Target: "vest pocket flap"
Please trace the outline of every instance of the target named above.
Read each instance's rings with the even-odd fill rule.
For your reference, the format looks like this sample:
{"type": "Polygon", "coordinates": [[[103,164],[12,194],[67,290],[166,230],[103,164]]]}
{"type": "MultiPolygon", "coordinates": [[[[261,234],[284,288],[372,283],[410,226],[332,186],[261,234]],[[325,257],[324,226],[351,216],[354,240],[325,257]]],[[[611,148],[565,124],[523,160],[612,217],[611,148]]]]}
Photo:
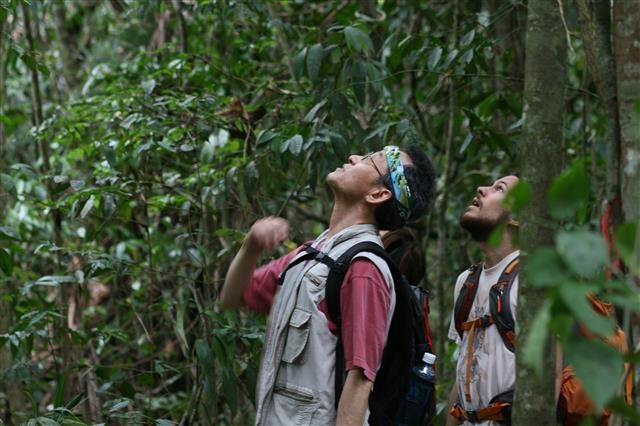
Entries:
{"type": "Polygon", "coordinates": [[[308,340],[310,331],[310,327],[311,313],[300,309],[295,309],[290,319],[288,333],[283,355],[281,360],[288,363],[295,363],[300,361],[308,340]]]}
{"type": "Polygon", "coordinates": [[[291,327],[300,328],[304,326],[309,321],[311,317],[311,313],[300,309],[295,309],[292,314],[289,324],[291,327]]]}

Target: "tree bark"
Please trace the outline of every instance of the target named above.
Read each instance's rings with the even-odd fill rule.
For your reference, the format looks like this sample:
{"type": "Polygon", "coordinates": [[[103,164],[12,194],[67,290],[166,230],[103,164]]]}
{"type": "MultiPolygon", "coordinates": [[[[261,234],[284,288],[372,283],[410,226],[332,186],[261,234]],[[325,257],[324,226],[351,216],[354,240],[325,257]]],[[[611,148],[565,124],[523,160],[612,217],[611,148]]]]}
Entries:
{"type": "Polygon", "coordinates": [[[607,168],[604,192],[606,200],[612,204],[611,226],[622,224],[622,214],[620,204],[621,191],[620,168],[620,137],[621,133],[618,112],[616,78],[616,63],[613,53],[611,39],[611,9],[609,3],[595,0],[575,0],[576,6],[581,23],[582,39],[584,44],[589,72],[593,77],[593,81],[602,100],[607,124],[606,143],[607,149],[606,162],[607,168]]]}
{"type": "MultiPolygon", "coordinates": [[[[621,186],[622,208],[624,220],[628,222],[637,222],[640,218],[640,131],[638,127],[638,99],[640,99],[640,47],[637,41],[640,36],[640,30],[638,24],[640,17],[640,4],[636,2],[615,1],[613,10],[615,30],[614,35],[614,43],[615,47],[621,146],[621,186]]],[[[637,314],[633,314],[633,320],[625,328],[630,341],[630,349],[640,350],[640,318],[637,314]]],[[[634,374],[636,378],[636,387],[640,376],[640,367],[636,364],[634,374]]],[[[636,391],[635,402],[636,408],[640,401],[636,391]]],[[[639,281],[640,277],[630,277],[630,280],[639,281]]]]}
{"type": "MultiPolygon", "coordinates": [[[[561,10],[557,0],[530,0],[528,5],[524,99],[524,112],[526,120],[519,154],[523,180],[532,186],[532,198],[530,204],[523,212],[521,219],[521,246],[523,253],[530,253],[537,247],[553,243],[555,232],[546,204],[546,195],[553,178],[561,171],[563,164],[562,140],[563,136],[564,97],[567,56],[567,44],[561,10]]],[[[528,285],[526,274],[520,274],[518,302],[518,340],[516,362],[516,396],[513,413],[513,424],[525,426],[542,424],[549,425],[555,424],[555,402],[554,390],[555,378],[553,374],[537,375],[531,366],[524,364],[523,350],[535,317],[545,301],[545,291],[528,285]]],[[[555,371],[555,346],[550,335],[545,345],[543,361],[543,372],[555,371]]]]}
{"type": "Polygon", "coordinates": [[[638,127],[638,112],[637,103],[640,98],[640,47],[637,42],[640,38],[640,30],[638,24],[640,17],[640,3],[636,2],[614,1],[615,47],[617,60],[618,102],[621,132],[622,203],[625,220],[630,221],[639,220],[640,214],[640,131],[638,127]]]}

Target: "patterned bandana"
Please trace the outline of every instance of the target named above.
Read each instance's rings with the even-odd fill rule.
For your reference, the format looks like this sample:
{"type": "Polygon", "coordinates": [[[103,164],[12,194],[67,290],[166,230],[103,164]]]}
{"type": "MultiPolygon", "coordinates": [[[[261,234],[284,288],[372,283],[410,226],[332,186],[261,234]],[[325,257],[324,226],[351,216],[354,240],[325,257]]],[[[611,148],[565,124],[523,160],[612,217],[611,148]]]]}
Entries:
{"type": "Polygon", "coordinates": [[[389,145],[382,148],[386,157],[390,175],[392,187],[397,206],[398,206],[400,216],[406,221],[409,217],[412,198],[411,197],[411,193],[404,172],[404,167],[400,158],[400,154],[401,152],[398,146],[393,145],[389,145]]]}

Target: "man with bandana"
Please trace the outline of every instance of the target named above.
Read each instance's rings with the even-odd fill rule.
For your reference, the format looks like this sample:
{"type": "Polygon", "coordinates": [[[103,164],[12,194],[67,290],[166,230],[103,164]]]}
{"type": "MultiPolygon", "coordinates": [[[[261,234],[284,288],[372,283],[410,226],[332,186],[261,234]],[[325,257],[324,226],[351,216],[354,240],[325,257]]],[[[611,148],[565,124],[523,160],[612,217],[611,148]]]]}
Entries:
{"type": "MultiPolygon", "coordinates": [[[[329,269],[327,265],[314,259],[298,262],[287,271],[279,286],[281,273],[304,254],[304,246],[257,269],[256,265],[262,253],[273,250],[288,239],[288,221],[277,217],[268,217],[255,222],[247,233],[243,244],[230,265],[221,294],[223,305],[233,308],[245,308],[269,314],[264,352],[257,384],[255,425],[307,425],[347,424],[362,425],[368,421],[368,398],[380,364],[395,303],[393,280],[384,260],[370,253],[359,253],[348,268],[340,292],[341,329],[337,330],[328,312],[325,296],[325,285],[329,269]],[[335,351],[339,335],[342,340],[346,378],[338,402],[335,397],[335,351]]],[[[412,146],[402,150],[396,146],[387,146],[383,150],[363,156],[351,155],[348,162],[327,175],[326,181],[335,198],[328,228],[309,244],[334,260],[356,243],[370,240],[382,246],[378,231],[393,230],[425,214],[430,206],[435,190],[435,174],[431,161],[419,148],[412,146]]]]}

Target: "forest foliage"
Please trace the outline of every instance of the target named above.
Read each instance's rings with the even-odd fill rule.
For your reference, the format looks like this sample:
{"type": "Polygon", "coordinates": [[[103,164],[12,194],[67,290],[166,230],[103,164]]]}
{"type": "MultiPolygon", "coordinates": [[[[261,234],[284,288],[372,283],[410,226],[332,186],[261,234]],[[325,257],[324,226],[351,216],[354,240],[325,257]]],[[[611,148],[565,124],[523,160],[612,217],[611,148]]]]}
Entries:
{"type": "MultiPolygon", "coordinates": [[[[429,216],[413,225],[420,230],[427,253],[427,276],[423,285],[431,294],[431,323],[439,357],[440,411],[453,378],[452,346],[446,339],[456,275],[478,259],[478,249],[458,227],[457,219],[478,186],[519,168],[518,149],[522,142],[526,2],[402,1],[329,2],[269,1],[1,0],[0,172],[3,210],[0,215],[1,369],[0,405],[5,423],[56,424],[248,424],[253,415],[253,395],[265,324],[264,316],[223,311],[216,300],[227,266],[251,223],[261,216],[279,215],[291,220],[293,243],[302,243],[326,227],[331,200],[323,179],[352,153],[365,153],[388,144],[418,143],[431,155],[438,168],[438,198],[429,216]]],[[[574,337],[576,320],[605,335],[614,319],[595,316],[583,296],[591,290],[617,305],[627,326],[640,306],[633,279],[640,277],[637,216],[618,228],[612,241],[630,270],[628,276],[608,277],[609,249],[598,228],[606,187],[607,121],[587,66],[577,13],[567,6],[565,19],[570,46],[563,147],[565,171],[556,178],[549,194],[549,210],[559,228],[554,247],[543,247],[531,254],[526,271],[533,285],[546,289],[548,297],[527,343],[530,364],[540,367],[540,342],[550,333],[557,335],[599,408],[613,401],[624,362],[638,362],[637,352],[624,357],[601,343],[574,337]]],[[[530,189],[522,184],[510,199],[516,213],[526,207],[530,189]]],[[[619,407],[630,418],[639,418],[634,409],[619,407]]]]}

